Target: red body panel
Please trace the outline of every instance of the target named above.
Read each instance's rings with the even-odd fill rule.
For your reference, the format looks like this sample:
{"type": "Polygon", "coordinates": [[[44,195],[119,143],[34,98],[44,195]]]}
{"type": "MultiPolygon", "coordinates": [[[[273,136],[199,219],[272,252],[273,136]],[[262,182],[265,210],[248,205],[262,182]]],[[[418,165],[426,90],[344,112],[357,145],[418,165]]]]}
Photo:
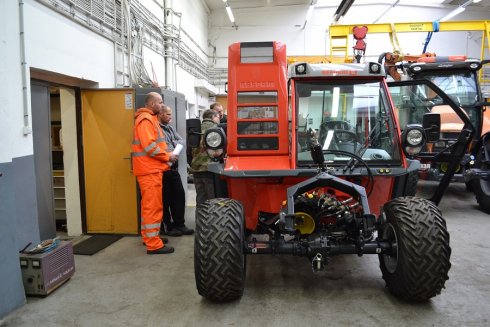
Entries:
{"type": "MultiPolygon", "coordinates": [[[[296,168],[296,133],[291,130],[291,126],[296,126],[295,103],[294,90],[290,98],[288,94],[286,48],[282,43],[272,42],[274,58],[272,62],[246,63],[241,62],[241,48],[239,43],[229,46],[228,89],[227,156],[224,167],[225,173],[242,172],[239,177],[226,177],[229,197],[239,201],[244,205],[247,230],[255,230],[257,226],[260,212],[271,214],[278,214],[286,198],[286,189],[308,178],[306,177],[286,177],[282,176],[268,177],[257,177],[257,171],[270,171],[277,175],[281,175],[280,171],[288,171],[296,168]],[[278,122],[278,134],[264,134],[260,132],[247,134],[239,133],[237,125],[242,122],[278,122]],[[253,139],[263,137],[278,137],[278,149],[240,150],[239,138],[253,139]],[[238,112],[241,108],[252,107],[272,107],[277,107],[277,117],[270,118],[256,117],[239,118],[238,112]],[[265,102],[257,103],[238,101],[239,92],[277,92],[277,102],[265,102]]],[[[379,215],[381,206],[390,200],[394,184],[394,177],[386,176],[377,176],[369,200],[371,213],[379,215]]],[[[402,159],[403,167],[407,166],[403,153],[402,159]]],[[[361,184],[366,185],[368,180],[365,176],[361,184]]],[[[387,85],[383,78],[382,84],[387,92],[387,85]]],[[[293,78],[290,86],[293,91],[295,82],[293,78]]],[[[399,142],[400,134],[399,128],[397,138],[394,142],[399,142]]],[[[336,194],[340,198],[346,198],[345,194],[336,194]]],[[[321,76],[321,80],[327,80],[328,76],[321,76]]],[[[390,98],[390,107],[394,107],[390,98]]],[[[394,120],[398,118],[392,112],[394,120]]],[[[364,78],[356,76],[347,78],[364,78]]]]}
{"type": "MultiPolygon", "coordinates": [[[[286,62],[286,45],[277,42],[273,42],[273,62],[267,63],[241,63],[241,50],[240,43],[233,44],[229,47],[228,82],[228,128],[227,133],[229,142],[227,148],[227,152],[229,156],[237,155],[244,156],[257,156],[268,154],[288,154],[289,150],[288,113],[287,66],[286,62]],[[252,122],[278,122],[278,134],[272,134],[279,138],[278,146],[278,150],[242,151],[238,151],[238,138],[237,121],[252,122]],[[277,106],[278,110],[278,114],[276,118],[239,119],[237,114],[240,107],[259,106],[277,106]],[[243,103],[238,104],[238,93],[243,92],[266,92],[269,91],[277,92],[277,102],[265,104],[243,103]]],[[[258,135],[240,135],[240,137],[250,138],[272,136],[267,134],[262,134],[258,135]]],[[[243,167],[244,170],[250,169],[254,169],[254,167],[243,167]]]]}
{"type": "Polygon", "coordinates": [[[230,171],[257,170],[287,170],[291,169],[290,163],[289,156],[255,156],[245,157],[242,156],[238,157],[228,157],[226,161],[225,170],[230,171]]]}

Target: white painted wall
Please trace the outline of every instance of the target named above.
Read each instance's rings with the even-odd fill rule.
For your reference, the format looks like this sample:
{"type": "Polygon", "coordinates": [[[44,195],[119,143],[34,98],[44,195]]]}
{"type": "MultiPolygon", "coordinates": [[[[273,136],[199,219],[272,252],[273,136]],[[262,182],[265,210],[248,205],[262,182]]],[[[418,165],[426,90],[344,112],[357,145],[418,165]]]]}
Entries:
{"type": "MultiPolygon", "coordinates": [[[[0,141],[0,163],[9,162],[14,158],[33,154],[32,134],[24,135],[23,132],[24,123],[23,106],[24,108],[22,81],[20,46],[19,5],[17,1],[0,1],[0,118],[0,141]]],[[[30,99],[27,104],[30,112],[30,99]]]]}
{"type": "MultiPolygon", "coordinates": [[[[204,62],[208,61],[207,53],[202,52],[208,50],[208,18],[209,12],[203,0],[178,0],[180,1],[167,0],[166,3],[167,8],[172,8],[176,13],[181,14],[180,19],[175,15],[169,14],[166,21],[180,27],[181,31],[180,36],[182,41],[200,57],[204,62]]],[[[168,59],[166,68],[164,57],[159,53],[151,49],[144,47],[143,55],[145,60],[145,66],[150,77],[153,79],[153,70],[159,86],[165,86],[171,90],[179,92],[184,94],[189,103],[195,104],[197,100],[199,92],[195,87],[195,77],[178,66],[174,60],[168,59]],[[168,68],[167,77],[165,74],[168,68]]],[[[139,0],[157,17],[163,21],[163,12],[164,0],[139,0]]],[[[209,105],[206,95],[201,97],[206,98],[205,106],[209,105]]]]}
{"type": "MultiPolygon", "coordinates": [[[[181,22],[181,26],[197,44],[200,48],[206,51],[208,50],[208,22],[209,12],[203,0],[172,0],[171,3],[175,11],[182,13],[181,22]]],[[[187,36],[181,35],[184,42],[192,48],[203,60],[207,61],[207,53],[205,54],[197,48],[197,46],[191,42],[187,36]]]]}
{"type": "Polygon", "coordinates": [[[25,13],[26,31],[26,45],[27,61],[30,67],[34,67],[79,78],[98,82],[100,88],[110,88],[115,86],[114,77],[114,47],[111,41],[76,23],[55,12],[49,8],[33,0],[27,0],[25,13]]]}

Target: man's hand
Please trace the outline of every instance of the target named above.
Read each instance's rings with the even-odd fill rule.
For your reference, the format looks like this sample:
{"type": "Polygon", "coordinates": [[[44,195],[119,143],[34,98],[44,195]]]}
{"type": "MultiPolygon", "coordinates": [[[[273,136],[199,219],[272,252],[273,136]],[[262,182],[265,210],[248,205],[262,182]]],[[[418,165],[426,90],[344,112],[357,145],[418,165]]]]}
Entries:
{"type": "Polygon", "coordinates": [[[169,157],[169,161],[173,163],[177,162],[178,160],[178,155],[176,155],[172,153],[171,153],[169,157]]]}

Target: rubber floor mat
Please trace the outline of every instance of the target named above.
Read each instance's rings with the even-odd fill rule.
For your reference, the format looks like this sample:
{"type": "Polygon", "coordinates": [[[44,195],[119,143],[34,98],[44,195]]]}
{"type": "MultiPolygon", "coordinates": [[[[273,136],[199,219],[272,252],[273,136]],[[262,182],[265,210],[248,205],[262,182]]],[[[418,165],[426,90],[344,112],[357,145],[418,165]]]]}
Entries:
{"type": "Polygon", "coordinates": [[[92,255],[107,247],[118,240],[124,236],[118,235],[94,235],[89,238],[77,244],[73,247],[74,254],[83,255],[92,255]]]}

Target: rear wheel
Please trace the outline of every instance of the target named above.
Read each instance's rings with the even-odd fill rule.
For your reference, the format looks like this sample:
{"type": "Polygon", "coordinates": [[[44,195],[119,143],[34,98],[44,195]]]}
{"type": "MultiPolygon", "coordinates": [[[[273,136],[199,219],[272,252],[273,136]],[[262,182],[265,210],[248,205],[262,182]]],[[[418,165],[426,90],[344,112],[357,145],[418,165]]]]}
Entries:
{"type": "Polygon", "coordinates": [[[425,199],[413,197],[400,197],[386,204],[383,209],[385,220],[379,231],[380,238],[392,243],[393,250],[391,254],[379,254],[381,271],[387,287],[393,295],[404,300],[418,302],[426,301],[440,293],[448,277],[451,250],[449,244],[449,234],[446,228],[446,223],[436,205],[425,199]]]}
{"type": "Polygon", "coordinates": [[[208,299],[216,301],[229,301],[241,297],[243,293],[246,269],[246,258],[243,251],[244,233],[244,217],[242,204],[237,201],[230,199],[217,198],[206,201],[196,214],[196,229],[194,251],[194,262],[196,286],[200,295],[208,299]]]}
{"type": "MultiPolygon", "coordinates": [[[[481,209],[485,212],[490,214],[490,180],[486,180],[481,178],[479,178],[472,180],[472,190],[474,193],[477,201],[481,209]]],[[[489,164],[483,162],[482,157],[481,150],[476,159],[476,167],[477,167],[483,170],[487,170],[490,169],[489,164]]]]}
{"type": "Polygon", "coordinates": [[[417,186],[419,179],[418,172],[419,171],[416,170],[409,172],[407,178],[405,190],[405,196],[415,196],[417,190],[417,186]]]}

